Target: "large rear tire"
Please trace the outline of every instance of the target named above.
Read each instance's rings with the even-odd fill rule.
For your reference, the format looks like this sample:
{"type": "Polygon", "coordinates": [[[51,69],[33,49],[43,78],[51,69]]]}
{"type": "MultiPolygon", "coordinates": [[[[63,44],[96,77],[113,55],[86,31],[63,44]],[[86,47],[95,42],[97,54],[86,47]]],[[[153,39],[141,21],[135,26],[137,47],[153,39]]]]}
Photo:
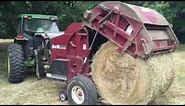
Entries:
{"type": "Polygon", "coordinates": [[[70,83],[68,85],[67,91],[68,103],[71,105],[94,105],[96,104],[97,96],[97,92],[95,86],[92,81],[88,78],[84,76],[80,75],[75,77],[70,81],[70,83]]]}
{"type": "Polygon", "coordinates": [[[8,81],[11,83],[19,83],[23,81],[25,76],[24,69],[24,58],[22,46],[18,44],[13,44],[9,46],[8,49],[7,63],[8,69],[8,81]]]}

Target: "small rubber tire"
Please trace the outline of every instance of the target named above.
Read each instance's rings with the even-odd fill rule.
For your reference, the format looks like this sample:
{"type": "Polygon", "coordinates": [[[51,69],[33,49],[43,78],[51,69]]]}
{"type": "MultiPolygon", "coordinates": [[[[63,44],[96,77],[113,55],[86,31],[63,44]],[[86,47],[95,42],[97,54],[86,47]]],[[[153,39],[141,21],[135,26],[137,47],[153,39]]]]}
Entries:
{"type": "Polygon", "coordinates": [[[72,79],[69,83],[67,89],[68,103],[71,105],[95,105],[97,100],[97,92],[95,86],[91,80],[89,78],[82,75],[78,75],[80,76],[76,76],[73,78],[72,79]],[[83,98],[81,102],[81,99],[80,101],[78,97],[75,96],[79,94],[75,93],[76,94],[72,93],[75,91],[72,91],[76,88],[79,88],[77,89],[79,93],[80,91],[81,93],[80,97],[81,95],[83,98]],[[77,97],[78,99],[76,99],[77,97]]]}
{"type": "Polygon", "coordinates": [[[67,100],[68,99],[67,96],[67,91],[65,90],[59,93],[59,98],[61,102],[63,102],[67,100]]]}

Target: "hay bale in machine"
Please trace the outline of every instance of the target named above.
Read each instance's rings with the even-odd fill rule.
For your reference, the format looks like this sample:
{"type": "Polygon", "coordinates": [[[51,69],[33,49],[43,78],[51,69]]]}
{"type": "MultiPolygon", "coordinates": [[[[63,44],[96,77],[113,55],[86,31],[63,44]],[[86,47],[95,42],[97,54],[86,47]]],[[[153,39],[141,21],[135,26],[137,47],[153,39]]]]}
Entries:
{"type": "Polygon", "coordinates": [[[98,91],[103,98],[109,103],[114,104],[146,104],[150,102],[159,95],[163,94],[170,86],[172,84],[174,76],[173,61],[173,57],[170,53],[175,50],[176,43],[179,43],[175,35],[172,30],[170,25],[164,17],[159,13],[151,9],[128,4],[114,1],[116,2],[104,2],[100,4],[89,12],[89,19],[86,25],[92,29],[96,30],[99,34],[105,36],[109,41],[101,46],[101,47],[96,53],[93,58],[91,67],[92,71],[92,77],[97,87],[98,91]]]}

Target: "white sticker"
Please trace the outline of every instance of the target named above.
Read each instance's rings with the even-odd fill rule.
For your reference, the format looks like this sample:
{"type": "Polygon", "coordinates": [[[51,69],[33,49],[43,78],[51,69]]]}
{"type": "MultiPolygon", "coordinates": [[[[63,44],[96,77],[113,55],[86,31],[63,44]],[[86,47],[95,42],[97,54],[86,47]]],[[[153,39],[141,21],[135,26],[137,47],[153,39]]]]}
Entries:
{"type": "Polygon", "coordinates": [[[130,35],[131,34],[133,30],[131,26],[132,25],[129,25],[126,30],[126,32],[130,35]]]}
{"type": "Polygon", "coordinates": [[[54,45],[52,45],[52,48],[56,48],[56,46],[54,45]]]}
{"type": "Polygon", "coordinates": [[[52,48],[55,49],[66,49],[66,46],[64,45],[52,45],[52,48]]]}
{"type": "Polygon", "coordinates": [[[56,45],[56,49],[57,47],[59,50],[60,46],[61,45],[56,45]]]}
{"type": "Polygon", "coordinates": [[[86,50],[86,44],[83,44],[83,50],[86,50]]]}

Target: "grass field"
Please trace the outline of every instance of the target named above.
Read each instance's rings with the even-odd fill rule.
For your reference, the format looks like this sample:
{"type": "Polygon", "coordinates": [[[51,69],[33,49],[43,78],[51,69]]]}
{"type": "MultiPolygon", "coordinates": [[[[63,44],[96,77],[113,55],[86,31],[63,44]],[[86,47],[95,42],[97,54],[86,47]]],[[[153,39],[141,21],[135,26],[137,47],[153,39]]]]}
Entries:
{"type": "Polygon", "coordinates": [[[17,84],[10,84],[7,79],[7,71],[6,56],[7,56],[6,52],[8,45],[9,44],[13,41],[11,40],[0,40],[0,105],[27,105],[31,104],[36,105],[34,104],[42,105],[40,104],[50,105],[54,104],[55,105],[64,105],[68,104],[67,101],[62,103],[62,102],[59,101],[58,96],[59,93],[63,88],[64,83],[62,82],[46,79],[38,80],[35,74],[32,74],[26,77],[25,81],[21,83],[17,84]]]}
{"type": "MultiPolygon", "coordinates": [[[[57,105],[64,105],[68,104],[67,101],[62,103],[59,101],[58,96],[59,92],[63,89],[64,83],[58,81],[46,79],[38,80],[35,74],[32,74],[26,77],[25,81],[21,83],[17,84],[10,84],[7,80],[7,70],[6,66],[7,66],[6,62],[6,58],[7,56],[6,52],[8,45],[8,44],[12,43],[12,40],[1,40],[0,38],[0,105],[26,105],[30,104],[34,105],[38,104],[39,105],[43,104],[46,105],[52,105],[50,104],[57,105]]],[[[159,97],[152,103],[155,104],[185,104],[185,45],[179,45],[176,52],[174,53],[175,61],[174,66],[176,70],[176,75],[174,81],[174,82],[171,87],[165,94],[160,97],[159,97]]]]}

